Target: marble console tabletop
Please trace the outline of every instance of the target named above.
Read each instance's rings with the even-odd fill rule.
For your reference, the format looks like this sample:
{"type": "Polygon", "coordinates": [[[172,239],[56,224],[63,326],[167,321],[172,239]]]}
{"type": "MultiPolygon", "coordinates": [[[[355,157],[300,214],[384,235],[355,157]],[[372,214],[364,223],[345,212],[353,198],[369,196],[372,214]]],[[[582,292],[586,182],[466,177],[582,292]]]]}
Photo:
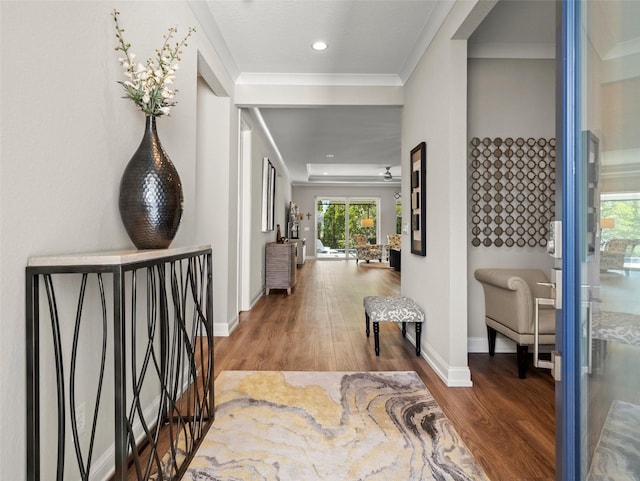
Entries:
{"type": "Polygon", "coordinates": [[[81,253],[57,255],[28,257],[27,267],[81,266],[104,266],[126,264],[149,261],[166,257],[177,256],[198,252],[210,249],[210,245],[179,247],[164,249],[140,250],[134,249],[81,253]]]}

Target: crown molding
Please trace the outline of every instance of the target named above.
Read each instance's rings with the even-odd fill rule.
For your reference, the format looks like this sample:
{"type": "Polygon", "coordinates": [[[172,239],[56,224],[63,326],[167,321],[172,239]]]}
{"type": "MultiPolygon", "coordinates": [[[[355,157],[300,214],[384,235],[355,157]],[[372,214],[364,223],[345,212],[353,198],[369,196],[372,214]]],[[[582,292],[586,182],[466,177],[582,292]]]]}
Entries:
{"type": "Polygon", "coordinates": [[[200,0],[186,0],[195,17],[202,27],[202,31],[218,54],[231,79],[235,82],[240,73],[239,69],[217,24],[211,12],[207,2],[200,0]]]}
{"type": "Polygon", "coordinates": [[[235,81],[236,85],[293,85],[316,86],[390,86],[394,87],[403,85],[399,76],[394,74],[321,74],[265,73],[252,73],[242,72],[235,81]]]}
{"type": "Polygon", "coordinates": [[[455,3],[455,1],[449,0],[436,1],[433,9],[429,15],[425,24],[413,48],[409,54],[400,72],[400,78],[403,85],[409,78],[438,32],[438,31],[455,3]]]}

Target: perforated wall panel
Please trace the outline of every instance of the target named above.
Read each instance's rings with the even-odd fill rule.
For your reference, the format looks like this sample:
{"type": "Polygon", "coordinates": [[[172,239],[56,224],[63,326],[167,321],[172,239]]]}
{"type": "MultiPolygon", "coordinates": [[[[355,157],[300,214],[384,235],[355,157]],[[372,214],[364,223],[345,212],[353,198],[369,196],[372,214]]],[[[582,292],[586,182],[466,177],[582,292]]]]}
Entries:
{"type": "Polygon", "coordinates": [[[470,218],[472,225],[471,244],[476,247],[493,245],[497,247],[528,246],[546,246],[549,222],[554,219],[555,207],[556,146],[555,138],[548,139],[520,138],[486,138],[481,139],[476,137],[470,141],[469,188],[470,218]]]}

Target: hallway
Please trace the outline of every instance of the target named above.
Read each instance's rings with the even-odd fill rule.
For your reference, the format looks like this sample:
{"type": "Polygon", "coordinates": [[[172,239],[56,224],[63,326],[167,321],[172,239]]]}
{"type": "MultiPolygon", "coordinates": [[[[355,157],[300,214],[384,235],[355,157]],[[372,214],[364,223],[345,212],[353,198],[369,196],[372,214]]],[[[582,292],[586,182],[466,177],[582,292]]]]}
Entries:
{"type": "MultiPolygon", "coordinates": [[[[362,298],[367,295],[400,295],[400,273],[375,263],[357,265],[352,261],[322,261],[308,260],[298,271],[297,283],[290,296],[284,291],[273,290],[270,296],[263,296],[251,311],[241,313],[239,325],[229,337],[215,337],[215,373],[225,370],[385,371],[389,370],[416,371],[443,409],[490,478],[495,481],[528,481],[553,480],[555,471],[555,440],[554,383],[548,372],[530,367],[525,380],[518,379],[515,354],[497,354],[494,359],[485,354],[469,354],[469,360],[474,386],[470,388],[447,388],[425,360],[416,356],[413,344],[403,338],[397,326],[390,323],[380,325],[381,356],[376,358],[373,349],[373,337],[366,338],[362,298]]],[[[423,350],[429,343],[429,330],[424,327],[423,350]]],[[[415,329],[410,324],[406,334],[413,339],[415,329]]]]}

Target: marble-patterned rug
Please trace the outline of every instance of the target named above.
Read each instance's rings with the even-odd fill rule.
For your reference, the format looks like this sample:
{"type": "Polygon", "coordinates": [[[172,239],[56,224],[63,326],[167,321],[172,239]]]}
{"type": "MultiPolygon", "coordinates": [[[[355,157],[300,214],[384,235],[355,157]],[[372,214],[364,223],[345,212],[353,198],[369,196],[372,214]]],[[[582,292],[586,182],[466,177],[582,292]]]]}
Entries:
{"type": "Polygon", "coordinates": [[[593,321],[593,334],[594,338],[608,341],[613,341],[631,345],[640,346],[640,316],[631,313],[619,312],[603,311],[594,314],[593,321]]]}
{"type": "Polygon", "coordinates": [[[587,481],[640,480],[640,441],[637,436],[640,429],[640,406],[626,402],[616,400],[612,404],[604,424],[598,443],[594,452],[587,481]]]}
{"type": "Polygon", "coordinates": [[[486,475],[415,372],[320,372],[222,371],[215,381],[216,417],[183,479],[197,481],[211,480],[354,481],[487,480],[486,475]]]}

